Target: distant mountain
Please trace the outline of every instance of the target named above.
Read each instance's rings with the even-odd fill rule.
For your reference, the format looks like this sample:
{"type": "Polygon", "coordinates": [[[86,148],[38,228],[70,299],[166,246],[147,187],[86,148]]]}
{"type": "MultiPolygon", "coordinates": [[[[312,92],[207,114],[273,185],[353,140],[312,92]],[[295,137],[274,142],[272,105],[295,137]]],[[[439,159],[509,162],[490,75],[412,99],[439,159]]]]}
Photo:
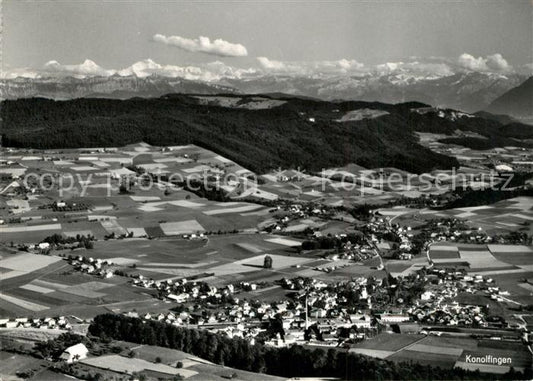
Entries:
{"type": "Polygon", "coordinates": [[[71,77],[28,78],[0,79],[0,99],[13,99],[35,97],[44,97],[54,99],[70,99],[84,97],[100,97],[120,99],[135,97],[157,97],[170,93],[191,93],[206,94],[225,93],[270,94],[277,97],[286,95],[326,100],[356,100],[395,103],[411,101],[418,101],[440,107],[456,109],[468,112],[484,109],[499,96],[524,81],[526,77],[518,74],[504,74],[469,72],[462,72],[445,76],[423,75],[400,71],[391,73],[383,73],[371,72],[359,75],[322,75],[316,76],[266,75],[239,78],[227,77],[208,82],[194,81],[178,78],[163,77],[154,74],[147,77],[113,75],[100,77],[75,78],[71,77]]]}
{"type": "Polygon", "coordinates": [[[279,92],[294,95],[311,97],[326,100],[351,100],[374,101],[389,103],[397,103],[411,101],[417,101],[445,108],[451,108],[469,112],[473,112],[482,109],[499,96],[523,81],[525,76],[514,74],[505,75],[490,73],[466,72],[441,77],[429,76],[417,76],[406,73],[384,74],[366,74],[359,76],[341,76],[321,78],[309,77],[277,76],[266,76],[250,79],[226,79],[223,83],[238,90],[243,93],[275,93],[279,92]]]}
{"type": "Polygon", "coordinates": [[[510,115],[519,119],[533,119],[533,76],[532,76],[518,86],[511,89],[503,94],[492,102],[490,104],[487,108],[488,111],[494,113],[510,115]]]}
{"type": "Polygon", "coordinates": [[[178,78],[171,78],[154,75],[142,78],[133,75],[125,76],[114,75],[109,77],[89,77],[85,78],[63,77],[38,78],[32,79],[19,77],[14,79],[0,79],[0,99],[14,99],[38,97],[63,100],[86,97],[102,98],[125,99],[136,97],[158,97],[170,93],[195,93],[202,94],[235,93],[235,89],[221,85],[178,78]]]}

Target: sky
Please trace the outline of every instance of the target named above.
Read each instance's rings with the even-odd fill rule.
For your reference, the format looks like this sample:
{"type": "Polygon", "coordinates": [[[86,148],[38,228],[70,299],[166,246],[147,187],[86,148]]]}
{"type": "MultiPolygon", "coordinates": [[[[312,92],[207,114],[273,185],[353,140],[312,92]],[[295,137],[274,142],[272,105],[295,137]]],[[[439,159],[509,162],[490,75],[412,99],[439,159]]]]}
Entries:
{"type": "Polygon", "coordinates": [[[27,70],[57,72],[93,73],[104,75],[120,71],[124,74],[146,69],[175,73],[181,70],[207,70],[245,75],[257,70],[288,73],[311,73],[315,71],[350,72],[383,65],[409,62],[458,65],[470,70],[509,71],[533,63],[533,0],[391,1],[173,1],[45,1],[3,0],[2,71],[27,70]],[[142,68],[131,66],[140,61],[142,68]]]}

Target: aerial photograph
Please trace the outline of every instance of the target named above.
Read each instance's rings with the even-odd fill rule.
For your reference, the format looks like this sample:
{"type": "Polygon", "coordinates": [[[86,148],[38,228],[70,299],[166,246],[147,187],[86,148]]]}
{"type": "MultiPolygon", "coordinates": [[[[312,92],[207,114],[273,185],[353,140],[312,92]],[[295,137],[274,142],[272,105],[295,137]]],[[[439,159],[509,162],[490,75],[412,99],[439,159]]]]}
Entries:
{"type": "Polygon", "coordinates": [[[0,0],[0,381],[167,381],[526,380],[533,380],[533,0],[200,0],[0,0]]]}

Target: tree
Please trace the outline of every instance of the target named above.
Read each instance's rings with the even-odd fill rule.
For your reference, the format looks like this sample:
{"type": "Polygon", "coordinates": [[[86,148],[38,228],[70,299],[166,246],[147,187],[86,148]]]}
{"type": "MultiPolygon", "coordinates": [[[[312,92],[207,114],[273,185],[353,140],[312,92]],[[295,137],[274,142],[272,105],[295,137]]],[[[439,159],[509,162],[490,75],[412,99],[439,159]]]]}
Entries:
{"type": "Polygon", "coordinates": [[[271,269],[273,265],[273,261],[271,257],[268,255],[266,255],[264,259],[264,262],[263,267],[266,269],[271,269]]]}
{"type": "MultiPolygon", "coordinates": [[[[263,345],[251,345],[243,338],[232,338],[216,334],[217,344],[215,354],[209,347],[212,333],[204,330],[193,330],[181,327],[169,326],[165,323],[157,321],[143,321],[142,319],[110,314],[95,316],[89,328],[90,334],[102,338],[109,337],[144,344],[151,343],[184,351],[203,358],[213,357],[217,363],[222,363],[226,366],[242,370],[263,372],[284,377],[329,376],[344,379],[366,379],[451,380],[455,379],[472,380],[493,379],[494,375],[460,369],[445,369],[412,363],[395,363],[384,360],[375,359],[353,353],[347,353],[331,348],[326,351],[307,348],[299,345],[283,348],[267,347],[263,345]],[[176,336],[170,341],[170,335],[176,336]]],[[[531,379],[531,372],[527,369],[525,373],[511,372],[506,375],[501,375],[501,379],[531,379]]],[[[319,329],[315,324],[307,333],[308,337],[313,336],[321,340],[319,329]]],[[[184,366],[178,362],[177,368],[184,366]]]]}

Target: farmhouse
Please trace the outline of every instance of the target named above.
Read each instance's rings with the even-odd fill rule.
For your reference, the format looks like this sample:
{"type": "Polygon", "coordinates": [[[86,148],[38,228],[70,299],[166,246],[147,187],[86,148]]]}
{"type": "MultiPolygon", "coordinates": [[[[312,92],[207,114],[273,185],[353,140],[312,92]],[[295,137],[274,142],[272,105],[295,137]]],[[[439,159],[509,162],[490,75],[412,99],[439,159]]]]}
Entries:
{"type": "Polygon", "coordinates": [[[70,364],[76,361],[87,358],[88,350],[84,344],[80,343],[77,344],[72,346],[65,349],[65,350],[60,357],[60,359],[64,360],[66,363],[70,364]]]}

